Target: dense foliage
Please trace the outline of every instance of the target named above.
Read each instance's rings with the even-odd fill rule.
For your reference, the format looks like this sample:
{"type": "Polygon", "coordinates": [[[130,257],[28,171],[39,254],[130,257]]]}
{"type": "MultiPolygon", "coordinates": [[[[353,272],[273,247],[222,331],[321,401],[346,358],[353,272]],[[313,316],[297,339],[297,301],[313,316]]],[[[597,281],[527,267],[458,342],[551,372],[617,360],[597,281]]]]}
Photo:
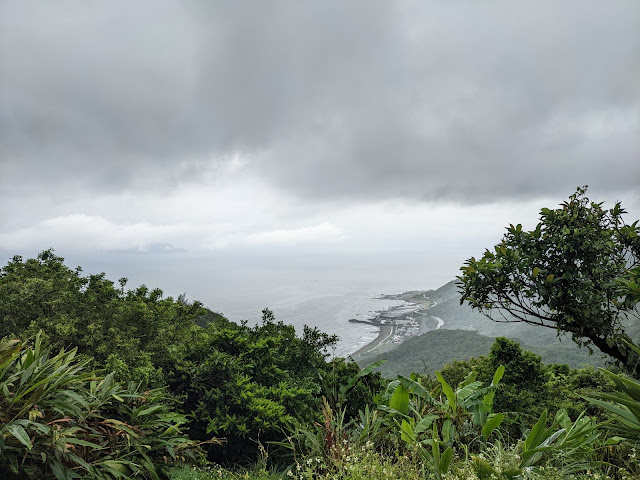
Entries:
{"type": "MultiPolygon", "coordinates": [[[[358,372],[357,366],[345,367],[344,361],[326,362],[324,349],[333,344],[335,338],[310,328],[305,328],[302,337],[297,337],[294,327],[275,321],[271,312],[265,308],[262,323],[254,327],[227,322],[209,325],[169,375],[169,383],[172,391],[184,398],[184,407],[191,415],[191,437],[204,440],[211,435],[226,437],[225,445],[210,447],[211,458],[220,462],[245,461],[256,458],[260,443],[282,439],[283,426],[294,420],[303,421],[319,420],[322,394],[328,395],[335,384],[358,372]]],[[[369,401],[380,380],[378,375],[371,378],[372,383],[369,389],[362,381],[360,394],[353,397],[354,404],[369,401]]]]}
{"type": "MultiPolygon", "coordinates": [[[[277,321],[268,309],[263,310],[263,322],[258,326],[237,325],[202,307],[200,303],[165,297],[160,289],[149,289],[145,285],[126,291],[126,279],[120,279],[117,286],[103,274],[84,276],[81,268],[71,269],[50,249],[39,254],[37,258],[24,260],[17,256],[0,270],[0,337],[25,339],[40,335],[56,349],[73,349],[91,358],[89,366],[114,373],[114,379],[132,381],[144,388],[167,388],[188,418],[187,429],[191,438],[202,442],[216,437],[221,441],[206,444],[210,459],[229,464],[255,460],[261,443],[283,439],[283,426],[292,421],[311,422],[319,419],[323,394],[334,404],[339,400],[331,392],[358,372],[358,366],[343,360],[327,362],[327,351],[337,339],[316,329],[306,328],[299,337],[293,327],[277,321]]],[[[378,373],[361,380],[352,393],[352,414],[371,400],[381,381],[378,373]]]]}
{"type": "Polygon", "coordinates": [[[468,301],[471,306],[497,321],[519,321],[556,329],[570,334],[579,345],[594,345],[604,353],[619,361],[629,372],[633,372],[638,364],[639,357],[629,346],[630,339],[621,323],[625,317],[638,315],[635,307],[638,297],[637,278],[640,261],[640,226],[637,220],[628,226],[622,217],[626,213],[618,202],[610,211],[586,198],[586,188],[581,188],[557,209],[542,208],[539,223],[533,231],[526,231],[519,225],[508,227],[503,239],[493,250],[487,250],[480,259],[470,258],[461,269],[461,302],[468,301]],[[508,311],[509,318],[500,315],[508,311]]]}
{"type": "Polygon", "coordinates": [[[491,479],[636,478],[640,473],[636,457],[640,441],[637,428],[640,390],[637,383],[619,375],[619,385],[607,382],[608,373],[592,379],[593,370],[575,371],[563,366],[544,367],[538,358],[506,339],[499,339],[492,349],[491,356],[471,362],[460,362],[437,373],[434,379],[413,374],[409,377],[398,376],[377,397],[375,410],[365,408],[356,422],[346,422],[339,410],[323,407],[324,421],[313,427],[298,426],[291,434],[290,443],[296,455],[295,466],[286,474],[297,479],[357,479],[374,478],[491,479]],[[608,388],[613,392],[594,394],[603,400],[589,411],[568,412],[563,403],[577,398],[587,401],[579,394],[601,392],[608,388]],[[530,385],[526,383],[528,367],[537,370],[538,379],[530,385]],[[617,422],[612,424],[599,407],[616,413],[617,422]],[[494,363],[504,359],[507,364],[492,370],[494,363]],[[515,399],[515,404],[506,405],[509,398],[515,399]],[[533,395],[538,405],[526,398],[533,395]],[[513,418],[520,429],[513,430],[513,418]],[[444,377],[461,379],[454,383],[444,377]],[[609,428],[619,436],[610,436],[609,428]],[[516,392],[515,385],[524,391],[516,392]],[[482,380],[489,373],[489,381],[482,380]],[[572,391],[580,383],[582,388],[572,391]]]}
{"type": "Polygon", "coordinates": [[[76,357],[76,350],[62,350],[55,356],[38,335],[32,346],[16,341],[4,340],[0,342],[0,477],[4,478],[10,472],[17,477],[39,479],[70,479],[90,477],[94,479],[145,478],[157,479],[171,462],[175,462],[196,451],[195,446],[179,429],[186,419],[175,411],[163,390],[142,391],[134,384],[122,385],[114,381],[113,374],[102,377],[86,371],[88,360],[76,357]]]}
{"type": "Polygon", "coordinates": [[[194,322],[206,313],[199,302],[189,303],[163,297],[162,289],[150,289],[143,285],[133,290],[125,290],[126,279],[120,279],[118,287],[103,274],[83,276],[81,267],[71,269],[65,265],[62,258],[54,254],[51,249],[40,253],[37,258],[24,260],[18,255],[0,270],[0,338],[6,336],[32,337],[41,331],[54,348],[77,348],[79,352],[92,356],[97,365],[106,365],[111,370],[116,370],[118,378],[139,381],[152,386],[165,385],[164,373],[194,340],[200,330],[194,322]]]}
{"type": "MultiPolygon", "coordinates": [[[[487,356],[496,338],[481,335],[474,331],[455,329],[438,329],[407,339],[390,351],[373,355],[359,356],[356,360],[361,366],[383,359],[388,361],[377,370],[384,376],[388,378],[393,378],[399,374],[407,376],[413,372],[431,374],[458,360],[469,360],[471,357],[487,356]]],[[[571,342],[555,342],[545,347],[521,342],[522,348],[541,356],[543,363],[548,364],[566,364],[574,368],[579,368],[586,364],[597,366],[605,366],[605,361],[597,355],[588,356],[588,352],[579,349],[571,342]]]]}

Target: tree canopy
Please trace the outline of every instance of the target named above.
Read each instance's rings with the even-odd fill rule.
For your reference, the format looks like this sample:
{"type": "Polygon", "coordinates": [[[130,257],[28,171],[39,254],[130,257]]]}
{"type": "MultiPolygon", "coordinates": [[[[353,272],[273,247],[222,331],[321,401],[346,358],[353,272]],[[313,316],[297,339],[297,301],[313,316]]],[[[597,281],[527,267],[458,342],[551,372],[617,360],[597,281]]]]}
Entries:
{"type": "Polygon", "coordinates": [[[520,224],[509,226],[501,242],[478,259],[472,257],[461,267],[462,275],[458,277],[462,304],[466,300],[471,306],[495,321],[510,322],[517,321],[557,329],[559,334],[567,332],[580,347],[593,345],[622,364],[629,371],[635,371],[639,358],[629,346],[630,339],[623,325],[624,318],[638,319],[637,305],[638,301],[637,279],[640,262],[640,227],[637,221],[627,225],[623,218],[626,212],[619,203],[607,211],[602,204],[589,201],[584,187],[580,188],[556,209],[541,208],[540,221],[534,230],[526,231],[520,224]]]}

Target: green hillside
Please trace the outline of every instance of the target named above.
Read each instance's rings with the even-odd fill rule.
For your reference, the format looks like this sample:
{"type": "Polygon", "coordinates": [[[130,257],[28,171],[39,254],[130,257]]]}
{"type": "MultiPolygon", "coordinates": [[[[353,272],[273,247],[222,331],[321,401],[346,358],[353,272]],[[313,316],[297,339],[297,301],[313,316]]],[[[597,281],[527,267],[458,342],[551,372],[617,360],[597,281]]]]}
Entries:
{"type": "MultiPolygon", "coordinates": [[[[458,292],[457,281],[451,281],[436,290],[428,291],[420,294],[421,299],[434,301],[436,305],[428,309],[428,313],[433,316],[441,317],[445,322],[444,328],[453,329],[473,330],[480,334],[492,337],[503,336],[531,345],[545,346],[557,343],[556,328],[547,328],[523,323],[518,321],[507,313],[502,318],[497,311],[495,316],[506,321],[504,322],[495,322],[474,310],[466,303],[460,305],[460,293],[458,292]]],[[[640,314],[637,308],[627,318],[623,318],[621,322],[630,338],[640,339],[640,322],[638,318],[640,314]]],[[[571,343],[570,336],[562,341],[567,344],[571,343]]]]}
{"type": "MultiPolygon", "coordinates": [[[[378,369],[385,377],[394,377],[399,374],[408,376],[411,372],[422,373],[433,373],[454,360],[465,360],[482,355],[487,355],[495,339],[472,331],[440,329],[428,332],[422,335],[408,339],[393,350],[387,352],[371,355],[362,355],[355,358],[361,367],[382,359],[387,359],[387,362],[378,369]]],[[[522,348],[542,356],[542,361],[547,364],[556,363],[566,364],[574,368],[579,368],[586,364],[597,366],[604,366],[604,359],[596,354],[589,356],[586,349],[579,350],[569,339],[560,344],[557,340],[555,344],[544,346],[522,344],[522,348]]]]}
{"type": "Polygon", "coordinates": [[[494,337],[503,336],[530,345],[545,346],[559,344],[555,329],[543,328],[516,321],[508,315],[504,318],[505,322],[495,322],[474,310],[467,304],[460,304],[460,295],[455,281],[451,281],[438,289],[424,294],[424,298],[432,301],[437,304],[429,309],[428,313],[433,316],[442,318],[445,323],[443,328],[449,329],[472,330],[483,336],[494,337]]]}

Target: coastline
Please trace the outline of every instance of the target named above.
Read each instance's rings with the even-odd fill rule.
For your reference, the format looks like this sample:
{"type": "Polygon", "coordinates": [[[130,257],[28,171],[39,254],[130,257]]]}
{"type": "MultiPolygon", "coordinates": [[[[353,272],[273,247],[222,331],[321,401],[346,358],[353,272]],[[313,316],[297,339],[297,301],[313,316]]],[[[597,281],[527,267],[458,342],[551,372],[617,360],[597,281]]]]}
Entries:
{"type": "Polygon", "coordinates": [[[426,295],[427,291],[409,291],[399,294],[383,294],[376,298],[391,300],[400,300],[406,303],[375,312],[374,318],[370,320],[361,320],[351,319],[350,322],[366,324],[370,326],[379,326],[378,336],[372,341],[353,352],[349,356],[357,361],[362,357],[375,350],[382,344],[395,344],[399,342],[395,337],[399,337],[401,343],[403,338],[408,338],[407,333],[408,322],[413,324],[413,332],[408,333],[409,336],[424,333],[432,328],[429,324],[431,319],[437,322],[436,329],[441,328],[444,323],[441,319],[432,317],[425,312],[430,308],[436,305],[436,301],[426,295]]]}
{"type": "Polygon", "coordinates": [[[349,355],[353,357],[361,355],[370,351],[377,347],[381,343],[390,336],[393,332],[393,327],[390,325],[381,325],[379,330],[378,335],[373,341],[363,346],[356,351],[349,355]]]}

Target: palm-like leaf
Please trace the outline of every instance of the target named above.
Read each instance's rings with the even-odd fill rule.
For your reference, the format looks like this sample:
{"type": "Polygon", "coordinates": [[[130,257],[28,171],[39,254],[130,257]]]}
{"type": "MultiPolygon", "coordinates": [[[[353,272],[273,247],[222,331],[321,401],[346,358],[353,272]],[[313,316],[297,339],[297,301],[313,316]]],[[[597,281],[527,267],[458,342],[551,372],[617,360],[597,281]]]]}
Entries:
{"type": "Polygon", "coordinates": [[[159,478],[159,458],[176,459],[186,454],[185,450],[195,445],[180,433],[180,426],[186,419],[173,411],[163,391],[157,390],[140,393],[135,385],[123,386],[115,381],[112,373],[101,379],[84,371],[90,360],[76,358],[76,350],[61,351],[54,357],[38,335],[32,347],[16,341],[0,340],[0,473],[5,470],[39,479],[71,479],[89,477],[100,480],[124,478],[159,478]]]}
{"type": "Polygon", "coordinates": [[[616,392],[612,393],[593,393],[591,397],[583,397],[593,403],[603,408],[612,414],[612,419],[606,426],[619,435],[635,442],[640,441],[640,382],[617,375],[604,369],[601,369],[603,373],[613,380],[616,386],[616,392]]]}

